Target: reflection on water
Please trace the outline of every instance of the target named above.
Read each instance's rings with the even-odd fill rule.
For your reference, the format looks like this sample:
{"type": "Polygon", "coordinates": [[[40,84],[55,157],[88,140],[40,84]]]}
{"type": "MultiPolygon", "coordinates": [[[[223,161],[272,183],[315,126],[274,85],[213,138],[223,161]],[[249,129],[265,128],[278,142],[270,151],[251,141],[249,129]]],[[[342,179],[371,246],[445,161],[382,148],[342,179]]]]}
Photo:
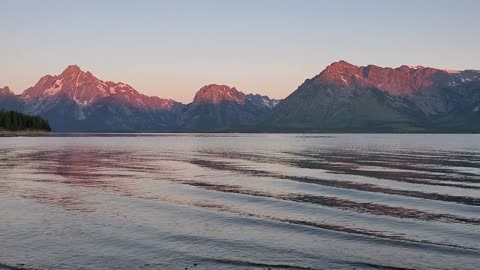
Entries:
{"type": "Polygon", "coordinates": [[[476,135],[320,135],[156,134],[103,134],[98,136],[75,135],[34,138],[0,138],[0,217],[0,269],[307,269],[477,269],[480,256],[480,137],[476,135]]]}

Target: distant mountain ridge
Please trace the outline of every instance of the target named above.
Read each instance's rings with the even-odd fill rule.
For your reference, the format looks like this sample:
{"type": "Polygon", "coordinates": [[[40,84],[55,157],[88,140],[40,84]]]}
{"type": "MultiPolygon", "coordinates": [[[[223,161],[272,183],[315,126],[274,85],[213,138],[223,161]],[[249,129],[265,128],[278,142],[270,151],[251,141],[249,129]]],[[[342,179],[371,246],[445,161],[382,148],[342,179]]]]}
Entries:
{"type": "Polygon", "coordinates": [[[312,79],[315,83],[335,85],[339,87],[356,88],[375,88],[393,95],[413,95],[421,90],[430,89],[434,87],[444,87],[455,86],[468,81],[476,81],[480,80],[480,73],[473,71],[460,71],[452,72],[428,67],[418,66],[415,67],[411,66],[403,65],[397,68],[379,67],[374,65],[362,66],[356,66],[344,61],[334,62],[317,76],[312,79]]]}
{"type": "Polygon", "coordinates": [[[92,73],[83,71],[77,65],[70,65],[59,75],[48,75],[41,78],[34,86],[27,89],[20,95],[16,96],[8,87],[0,88],[0,108],[19,111],[29,114],[38,114],[49,120],[54,131],[76,131],[83,132],[88,131],[107,132],[148,132],[189,131],[193,128],[205,131],[221,130],[234,128],[239,125],[247,125],[255,123],[266,113],[270,111],[279,102],[258,95],[246,94],[228,86],[209,85],[202,88],[197,93],[193,102],[187,105],[168,99],[143,95],[128,84],[101,80],[95,77],[92,73]],[[195,115],[198,106],[206,108],[210,106],[230,115],[226,117],[220,116],[215,122],[209,123],[208,127],[198,126],[199,121],[212,118],[195,115]],[[232,108],[235,112],[229,114],[232,108]]]}
{"type": "Polygon", "coordinates": [[[68,66],[60,75],[42,77],[34,86],[27,89],[20,95],[15,95],[8,87],[0,88],[0,109],[14,110],[30,114],[37,114],[49,120],[54,131],[138,132],[223,132],[227,131],[252,132],[480,132],[480,72],[475,70],[455,71],[419,66],[401,66],[397,68],[380,67],[372,65],[356,66],[345,61],[340,61],[331,64],[313,78],[308,79],[284,100],[277,100],[264,96],[245,93],[227,85],[213,84],[207,85],[198,90],[192,102],[185,104],[168,99],[143,95],[128,84],[100,80],[91,73],[82,71],[77,65],[68,66]]]}
{"type": "Polygon", "coordinates": [[[472,70],[455,72],[419,66],[415,67],[403,66],[394,69],[374,66],[359,67],[343,61],[332,64],[318,75],[305,81],[299,88],[277,106],[263,124],[266,130],[280,131],[325,132],[480,132],[480,73],[472,70]]]}
{"type": "Polygon", "coordinates": [[[179,130],[190,131],[213,131],[232,130],[248,126],[255,126],[278,104],[278,100],[270,99],[269,97],[244,93],[226,85],[211,84],[203,87],[197,92],[192,103],[187,106],[179,122],[179,130]]]}

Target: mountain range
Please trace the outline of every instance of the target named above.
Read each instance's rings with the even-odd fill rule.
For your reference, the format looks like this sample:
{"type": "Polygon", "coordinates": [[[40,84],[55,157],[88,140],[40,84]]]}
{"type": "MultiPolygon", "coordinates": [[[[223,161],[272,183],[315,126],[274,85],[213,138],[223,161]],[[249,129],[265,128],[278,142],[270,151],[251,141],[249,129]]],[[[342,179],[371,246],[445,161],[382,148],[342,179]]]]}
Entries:
{"type": "Polygon", "coordinates": [[[337,132],[480,132],[480,72],[472,70],[460,71],[451,71],[419,66],[413,67],[405,65],[394,69],[374,66],[359,67],[343,61],[332,64],[318,75],[305,81],[302,85],[276,107],[264,123],[266,130],[282,131],[337,132]]]}
{"type": "Polygon", "coordinates": [[[27,89],[20,95],[15,95],[8,87],[0,88],[0,108],[19,111],[29,114],[42,116],[48,120],[53,130],[59,132],[156,132],[179,131],[213,131],[233,128],[239,125],[255,123],[263,114],[271,111],[277,101],[258,95],[246,94],[228,86],[214,84],[206,86],[199,90],[193,102],[187,105],[170,99],[165,99],[143,95],[128,84],[101,80],[95,77],[92,73],[83,71],[75,64],[66,68],[61,74],[53,76],[49,75],[42,77],[34,86],[27,89]]]}
{"type": "Polygon", "coordinates": [[[306,80],[289,96],[283,100],[277,100],[256,94],[245,94],[234,87],[214,84],[204,86],[198,91],[190,104],[183,104],[173,100],[143,95],[128,84],[100,80],[91,73],[83,71],[76,65],[69,66],[59,75],[42,77],[34,86],[27,89],[20,95],[15,95],[8,87],[0,88],[0,109],[14,110],[46,118],[55,132],[188,132],[229,131],[262,132],[480,132],[480,72],[475,70],[451,71],[419,66],[403,66],[396,68],[385,68],[372,65],[359,67],[341,60],[332,64],[315,77],[306,80]]]}

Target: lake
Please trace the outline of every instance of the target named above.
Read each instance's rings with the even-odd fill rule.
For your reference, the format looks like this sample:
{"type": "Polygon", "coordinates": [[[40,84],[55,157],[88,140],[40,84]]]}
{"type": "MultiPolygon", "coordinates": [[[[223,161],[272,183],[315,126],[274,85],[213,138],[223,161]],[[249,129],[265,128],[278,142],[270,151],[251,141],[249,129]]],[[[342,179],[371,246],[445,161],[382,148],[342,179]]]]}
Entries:
{"type": "Polygon", "coordinates": [[[47,137],[22,137],[0,138],[0,269],[254,269],[477,269],[480,264],[480,135],[345,134],[54,134],[47,137]]]}

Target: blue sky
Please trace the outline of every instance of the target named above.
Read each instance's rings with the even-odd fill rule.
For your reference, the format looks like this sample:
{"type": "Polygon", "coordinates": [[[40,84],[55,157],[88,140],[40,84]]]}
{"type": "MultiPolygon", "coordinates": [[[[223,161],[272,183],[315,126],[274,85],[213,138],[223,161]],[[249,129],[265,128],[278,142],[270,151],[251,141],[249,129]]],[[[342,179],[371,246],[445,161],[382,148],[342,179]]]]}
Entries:
{"type": "Polygon", "coordinates": [[[2,38],[0,45],[0,86],[9,85],[17,94],[36,83],[42,75],[60,73],[67,65],[75,64],[105,80],[120,81],[130,84],[142,93],[189,102],[200,87],[211,83],[228,84],[246,92],[265,94],[277,98],[284,98],[306,79],[318,74],[330,63],[342,59],[357,65],[375,64],[380,66],[421,65],[449,69],[480,69],[480,29],[479,25],[480,1],[473,0],[455,1],[379,1],[263,0],[222,1],[218,0],[190,1],[132,1],[86,0],[80,1],[54,0],[0,0],[0,31],[2,38]]]}

